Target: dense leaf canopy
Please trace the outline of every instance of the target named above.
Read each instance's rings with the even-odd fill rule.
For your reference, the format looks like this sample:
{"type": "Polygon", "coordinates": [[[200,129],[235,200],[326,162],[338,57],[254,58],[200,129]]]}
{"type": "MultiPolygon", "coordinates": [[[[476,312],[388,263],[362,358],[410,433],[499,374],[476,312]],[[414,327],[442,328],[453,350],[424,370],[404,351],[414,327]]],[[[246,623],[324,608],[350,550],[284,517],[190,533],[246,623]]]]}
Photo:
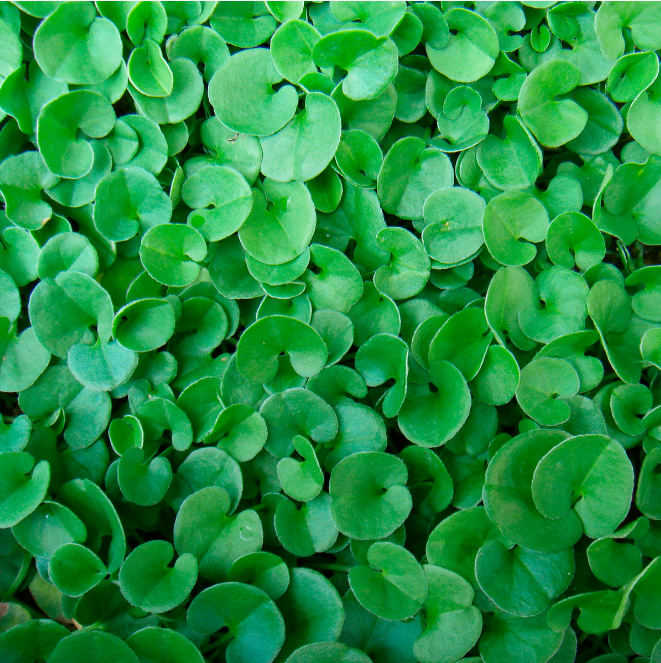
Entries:
{"type": "Polygon", "coordinates": [[[569,1],[129,2],[0,2],[0,663],[661,663],[661,76],[661,2],[569,1]]]}

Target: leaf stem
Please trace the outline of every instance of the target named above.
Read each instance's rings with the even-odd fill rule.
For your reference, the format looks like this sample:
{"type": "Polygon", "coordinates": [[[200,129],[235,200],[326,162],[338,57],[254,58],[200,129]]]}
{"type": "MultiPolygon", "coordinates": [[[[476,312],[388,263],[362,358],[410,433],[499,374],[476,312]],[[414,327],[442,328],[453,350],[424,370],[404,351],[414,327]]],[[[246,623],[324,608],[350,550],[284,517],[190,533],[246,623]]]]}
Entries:
{"type": "Polygon", "coordinates": [[[324,570],[338,571],[339,572],[347,573],[354,567],[344,565],[331,563],[327,563],[307,562],[306,566],[313,569],[324,570]]]}
{"type": "Polygon", "coordinates": [[[233,633],[230,631],[228,631],[219,638],[208,644],[201,650],[204,655],[212,651],[217,649],[229,641],[233,638],[233,633]]]}

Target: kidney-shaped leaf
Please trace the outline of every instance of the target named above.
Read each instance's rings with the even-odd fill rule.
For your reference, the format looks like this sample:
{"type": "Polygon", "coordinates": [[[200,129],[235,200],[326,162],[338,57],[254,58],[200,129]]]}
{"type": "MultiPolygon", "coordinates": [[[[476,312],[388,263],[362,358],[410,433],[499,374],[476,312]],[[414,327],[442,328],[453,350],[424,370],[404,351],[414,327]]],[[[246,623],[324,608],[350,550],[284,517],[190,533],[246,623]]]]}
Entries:
{"type": "Polygon", "coordinates": [[[138,546],[127,558],[121,568],[119,575],[120,586],[122,593],[131,604],[148,612],[161,613],[172,609],[184,601],[192,589],[197,579],[198,564],[193,555],[185,553],[178,557],[172,568],[168,567],[174,558],[174,549],[170,543],[160,540],[153,540],[138,546]]]}
{"type": "Polygon", "coordinates": [[[532,485],[532,492],[536,508],[547,518],[556,519],[563,518],[572,507],[582,520],[587,536],[597,538],[610,535],[626,516],[630,507],[633,489],[633,469],[625,451],[619,443],[603,435],[580,435],[566,440],[550,451],[541,459],[535,470],[532,485]]]}
{"type": "Polygon", "coordinates": [[[349,456],[338,463],[331,474],[330,493],[333,500],[331,511],[335,522],[340,532],[355,539],[363,540],[384,538],[389,535],[405,521],[411,511],[412,503],[411,495],[405,486],[408,474],[405,464],[396,457],[380,452],[363,452],[349,456]]]}
{"type": "Polygon", "coordinates": [[[361,605],[382,619],[395,620],[407,619],[419,611],[428,594],[427,578],[421,566],[410,552],[400,546],[387,542],[380,542],[372,545],[367,554],[368,565],[360,564],[352,568],[349,574],[349,581],[351,588],[361,605]]]}
{"type": "Polygon", "coordinates": [[[183,556],[188,553],[195,557],[199,563],[200,575],[214,582],[223,580],[235,560],[244,555],[258,551],[261,547],[263,535],[261,521],[253,510],[243,510],[236,516],[227,515],[230,508],[230,500],[226,491],[218,486],[210,486],[197,491],[184,500],[178,512],[174,527],[174,541],[177,552],[183,556]]]}
{"type": "Polygon", "coordinates": [[[284,352],[289,356],[293,369],[301,376],[309,377],[319,373],[326,363],[328,353],[324,342],[314,329],[300,320],[281,315],[273,315],[259,319],[244,332],[237,347],[237,367],[244,377],[254,382],[265,383],[269,382],[276,376],[278,368],[278,356],[284,352]]]}
{"type": "Polygon", "coordinates": [[[235,581],[214,585],[204,590],[194,598],[188,610],[188,625],[193,631],[203,634],[212,634],[226,627],[233,637],[227,648],[226,655],[228,663],[271,663],[282,647],[285,637],[285,627],[282,615],[271,599],[261,589],[235,581]]]}

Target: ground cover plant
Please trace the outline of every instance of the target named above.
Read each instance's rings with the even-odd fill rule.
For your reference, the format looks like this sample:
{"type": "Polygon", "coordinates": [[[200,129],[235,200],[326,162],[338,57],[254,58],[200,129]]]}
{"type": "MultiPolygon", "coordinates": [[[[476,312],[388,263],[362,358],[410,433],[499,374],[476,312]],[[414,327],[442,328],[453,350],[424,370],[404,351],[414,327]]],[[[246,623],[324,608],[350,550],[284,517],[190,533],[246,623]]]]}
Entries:
{"type": "Polygon", "coordinates": [[[661,2],[150,2],[0,2],[0,662],[5,663],[456,663],[661,662],[661,77],[661,2]]]}

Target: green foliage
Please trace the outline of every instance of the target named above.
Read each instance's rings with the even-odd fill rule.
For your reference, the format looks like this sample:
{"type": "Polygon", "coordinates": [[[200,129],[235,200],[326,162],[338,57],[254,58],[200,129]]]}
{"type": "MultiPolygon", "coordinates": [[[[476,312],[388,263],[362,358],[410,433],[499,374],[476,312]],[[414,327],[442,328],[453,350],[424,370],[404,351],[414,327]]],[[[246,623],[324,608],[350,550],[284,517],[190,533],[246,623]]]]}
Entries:
{"type": "Polygon", "coordinates": [[[0,663],[585,663],[661,663],[661,77],[661,2],[434,2],[397,0],[370,2],[111,2],[0,2],[0,663]]]}

